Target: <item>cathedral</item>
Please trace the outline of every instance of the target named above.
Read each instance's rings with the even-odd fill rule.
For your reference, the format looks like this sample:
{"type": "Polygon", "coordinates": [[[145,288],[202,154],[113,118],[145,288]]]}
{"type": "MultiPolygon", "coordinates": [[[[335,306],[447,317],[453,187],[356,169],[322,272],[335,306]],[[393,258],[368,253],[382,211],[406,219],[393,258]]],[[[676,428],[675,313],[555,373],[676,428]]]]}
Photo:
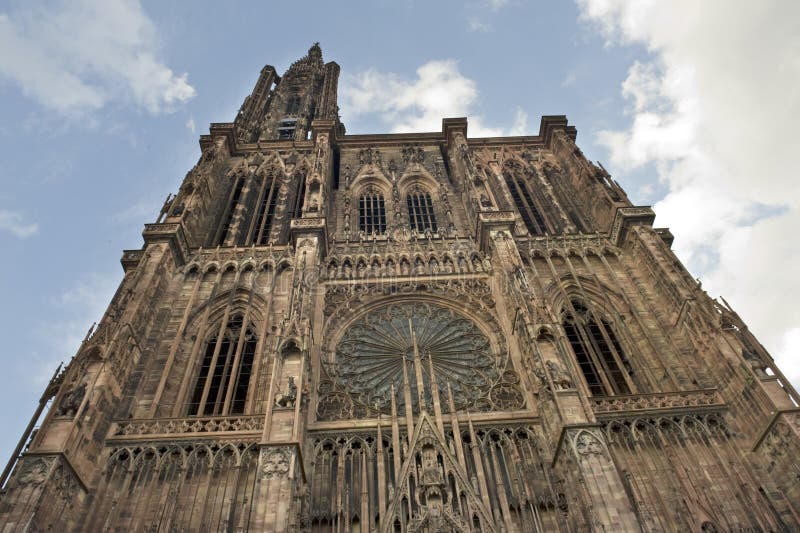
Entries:
{"type": "Polygon", "coordinates": [[[124,278],[101,320],[89,332],[69,364],[53,376],[0,481],[0,531],[241,531],[346,533],[610,531],[800,531],[800,397],[731,306],[708,296],[671,251],[671,231],[654,227],[651,207],[634,205],[603,167],[586,159],[575,142],[577,131],[563,115],[543,116],[537,135],[470,139],[466,118],[443,118],[441,132],[347,135],[337,107],[338,64],[324,61],[318,43],[281,75],[266,65],[233,122],[213,123],[199,141],[202,154],[153,222],[144,225],[142,248],[122,252],[124,278]]]}

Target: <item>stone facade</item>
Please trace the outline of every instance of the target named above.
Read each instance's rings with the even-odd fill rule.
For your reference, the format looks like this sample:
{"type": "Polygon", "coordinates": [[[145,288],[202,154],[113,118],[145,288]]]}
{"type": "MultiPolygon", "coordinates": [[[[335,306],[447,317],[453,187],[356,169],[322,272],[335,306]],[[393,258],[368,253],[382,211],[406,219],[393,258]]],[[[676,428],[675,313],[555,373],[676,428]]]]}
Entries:
{"type": "Polygon", "coordinates": [[[37,433],[27,432],[5,475],[0,511],[0,530],[441,532],[446,531],[787,531],[800,529],[800,398],[732,308],[707,296],[670,250],[671,233],[652,227],[652,209],[633,205],[605,170],[587,160],[575,143],[576,131],[563,116],[544,116],[537,136],[468,139],[466,118],[444,119],[441,133],[346,135],[336,105],[339,65],[324,62],[317,44],[281,77],[268,65],[233,123],[215,123],[200,140],[202,155],[154,223],[145,225],[143,248],[123,252],[124,279],[99,324],[88,335],[70,364],[54,377],[40,404],[52,402],[37,433]]]}

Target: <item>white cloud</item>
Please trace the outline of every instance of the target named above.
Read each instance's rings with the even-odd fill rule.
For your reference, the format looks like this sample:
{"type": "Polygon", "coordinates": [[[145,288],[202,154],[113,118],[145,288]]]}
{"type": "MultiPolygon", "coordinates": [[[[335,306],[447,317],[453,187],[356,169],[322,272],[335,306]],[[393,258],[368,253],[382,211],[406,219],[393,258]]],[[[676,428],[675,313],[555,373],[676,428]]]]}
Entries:
{"type": "Polygon", "coordinates": [[[485,137],[507,135],[509,131],[524,131],[527,124],[527,116],[521,109],[517,110],[513,127],[509,130],[484,126],[482,118],[473,114],[479,95],[475,82],[461,74],[455,60],[432,60],[417,68],[417,78],[411,81],[393,73],[386,73],[371,69],[343,79],[341,95],[342,115],[345,119],[368,115],[376,117],[394,132],[440,131],[443,118],[469,116],[469,136],[474,137],[485,137]]]}
{"type": "Polygon", "coordinates": [[[187,121],[185,125],[191,132],[193,134],[197,133],[196,132],[196,125],[194,120],[191,116],[187,121]]]}
{"type": "Polygon", "coordinates": [[[89,273],[73,283],[52,300],[47,321],[36,325],[36,336],[42,341],[37,350],[31,354],[34,371],[28,366],[25,374],[38,384],[50,378],[58,363],[62,361],[66,364],[75,355],[91,324],[100,321],[120,282],[121,274],[115,272],[105,274],[89,273]]]}
{"type": "Polygon", "coordinates": [[[631,124],[626,130],[599,132],[599,140],[609,148],[612,167],[620,173],[652,163],[668,192],[655,206],[659,225],[669,225],[676,236],[676,250],[695,274],[702,274],[705,287],[726,297],[775,356],[781,368],[793,382],[800,383],[800,308],[795,303],[800,297],[800,287],[794,274],[800,261],[800,242],[795,233],[800,224],[800,189],[797,185],[799,140],[794,122],[800,111],[800,3],[792,1],[740,3],[734,10],[723,0],[660,2],[652,1],[578,0],[584,18],[598,25],[610,45],[642,45],[648,50],[650,59],[632,64],[621,91],[630,103],[631,124]]]}
{"type": "Polygon", "coordinates": [[[20,213],[9,211],[4,209],[0,209],[0,231],[6,231],[20,239],[24,239],[33,235],[38,232],[38,224],[34,223],[26,222],[24,218],[20,213]]]}
{"type": "Polygon", "coordinates": [[[483,21],[477,17],[470,17],[467,21],[469,31],[477,33],[489,33],[492,29],[491,25],[483,21]]]}
{"type": "Polygon", "coordinates": [[[486,0],[486,4],[493,10],[498,10],[504,7],[510,3],[510,1],[508,0],[486,0]]]}
{"type": "Polygon", "coordinates": [[[13,13],[0,13],[0,68],[0,76],[16,83],[25,95],[47,108],[67,115],[82,114],[101,108],[112,101],[129,100],[153,113],[172,110],[175,106],[192,98],[196,92],[188,83],[186,74],[176,74],[158,59],[158,36],[155,28],[137,0],[82,0],[71,2],[64,0],[51,6],[31,1],[13,13]]]}

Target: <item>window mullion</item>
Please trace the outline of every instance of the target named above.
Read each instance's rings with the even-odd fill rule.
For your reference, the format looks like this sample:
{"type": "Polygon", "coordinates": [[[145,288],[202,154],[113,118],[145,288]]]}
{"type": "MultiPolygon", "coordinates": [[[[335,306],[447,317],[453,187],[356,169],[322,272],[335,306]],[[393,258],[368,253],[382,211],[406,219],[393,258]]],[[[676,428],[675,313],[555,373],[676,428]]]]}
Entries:
{"type": "Polygon", "coordinates": [[[563,322],[563,326],[567,339],[577,359],[578,367],[583,375],[588,386],[591,394],[604,394],[602,381],[599,376],[599,373],[587,351],[586,346],[579,332],[579,324],[571,317],[563,322]],[[591,373],[591,381],[589,375],[587,375],[587,371],[591,373]],[[595,388],[601,389],[597,392],[595,388]]]}
{"type": "Polygon", "coordinates": [[[224,337],[225,330],[227,326],[229,315],[229,308],[226,306],[220,325],[217,336],[217,341],[209,368],[209,372],[204,386],[203,393],[198,409],[198,414],[201,415],[204,413],[211,383],[213,379],[213,372],[216,367],[216,364],[224,337]]]}
{"type": "Polygon", "coordinates": [[[278,179],[273,179],[273,180],[270,186],[269,195],[269,201],[267,207],[267,212],[264,223],[262,226],[261,244],[268,244],[272,230],[274,218],[275,208],[277,201],[277,197],[279,193],[278,179]]]}
{"type": "Polygon", "coordinates": [[[385,200],[382,194],[379,198],[379,216],[378,220],[379,224],[379,232],[382,236],[386,231],[386,223],[385,204],[385,200]]]}
{"type": "Polygon", "coordinates": [[[219,384],[214,399],[213,397],[212,412],[213,415],[221,415],[222,411],[223,401],[226,393],[228,382],[228,378],[231,368],[231,364],[233,357],[231,352],[236,350],[237,340],[231,332],[230,333],[228,345],[221,363],[222,363],[219,380],[219,384]]]}
{"type": "Polygon", "coordinates": [[[603,337],[605,342],[621,376],[628,390],[626,391],[618,391],[622,394],[628,394],[633,393],[634,389],[633,384],[622,360],[622,354],[618,353],[615,345],[612,341],[608,331],[606,329],[606,323],[601,319],[597,324],[598,329],[603,337]]]}
{"type": "Polygon", "coordinates": [[[377,219],[376,221],[377,213],[377,195],[372,193],[371,198],[371,207],[370,216],[371,214],[370,233],[372,234],[376,233],[377,219]]]}
{"type": "Polygon", "coordinates": [[[266,203],[268,191],[267,190],[267,179],[266,177],[261,188],[256,205],[256,213],[250,226],[246,242],[254,243],[258,243],[260,237],[262,220],[266,212],[266,203]]]}
{"type": "Polygon", "coordinates": [[[226,392],[223,396],[224,402],[222,412],[224,415],[228,414],[233,396],[235,392],[236,382],[238,377],[241,353],[244,345],[249,317],[249,305],[244,316],[237,343],[236,344],[230,375],[226,388],[226,392]]]}
{"type": "Polygon", "coordinates": [[[528,199],[523,188],[524,185],[517,176],[513,181],[517,189],[518,195],[525,210],[529,221],[535,231],[536,234],[540,233],[538,225],[536,222],[536,218],[533,213],[530,207],[528,199]]]}
{"type": "Polygon", "coordinates": [[[583,317],[581,321],[581,326],[579,329],[586,340],[588,348],[590,348],[591,356],[596,366],[600,371],[598,373],[605,386],[607,395],[612,394],[617,390],[610,378],[610,370],[605,363],[602,356],[602,351],[597,344],[593,334],[590,330],[590,323],[587,319],[595,320],[590,311],[587,312],[588,317],[583,317]]]}
{"type": "Polygon", "coordinates": [[[424,215],[422,209],[421,195],[418,192],[414,197],[415,199],[416,209],[415,209],[418,232],[424,232],[424,215]]]}
{"type": "Polygon", "coordinates": [[[431,208],[432,208],[430,196],[427,192],[423,196],[423,200],[425,204],[425,210],[424,208],[425,217],[426,229],[433,231],[431,216],[431,208]]]}
{"type": "Polygon", "coordinates": [[[264,204],[263,212],[258,223],[258,233],[256,236],[255,243],[262,244],[265,237],[265,233],[270,215],[270,203],[272,199],[274,181],[270,181],[270,183],[265,185],[265,189],[263,195],[263,206],[264,204]]]}

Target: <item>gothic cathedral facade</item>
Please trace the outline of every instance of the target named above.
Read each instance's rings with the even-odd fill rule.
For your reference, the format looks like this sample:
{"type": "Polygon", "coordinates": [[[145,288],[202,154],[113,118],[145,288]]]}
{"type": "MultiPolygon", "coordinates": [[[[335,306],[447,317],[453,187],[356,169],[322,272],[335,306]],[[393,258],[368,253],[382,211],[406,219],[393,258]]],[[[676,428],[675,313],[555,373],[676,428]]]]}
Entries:
{"type": "Polygon", "coordinates": [[[584,158],[565,116],[543,116],[538,136],[468,138],[465,118],[445,118],[438,133],[346,135],[337,107],[338,64],[324,61],[318,44],[280,76],[267,65],[233,123],[214,123],[200,139],[202,154],[154,223],[145,224],[143,248],[123,252],[124,278],[105,313],[66,368],[54,377],[2,480],[0,531],[296,531],[307,532],[781,531],[800,530],[800,397],[736,313],[725,303],[710,298],[671,252],[671,232],[654,227],[651,208],[633,205],[607,171],[584,158]]]}

